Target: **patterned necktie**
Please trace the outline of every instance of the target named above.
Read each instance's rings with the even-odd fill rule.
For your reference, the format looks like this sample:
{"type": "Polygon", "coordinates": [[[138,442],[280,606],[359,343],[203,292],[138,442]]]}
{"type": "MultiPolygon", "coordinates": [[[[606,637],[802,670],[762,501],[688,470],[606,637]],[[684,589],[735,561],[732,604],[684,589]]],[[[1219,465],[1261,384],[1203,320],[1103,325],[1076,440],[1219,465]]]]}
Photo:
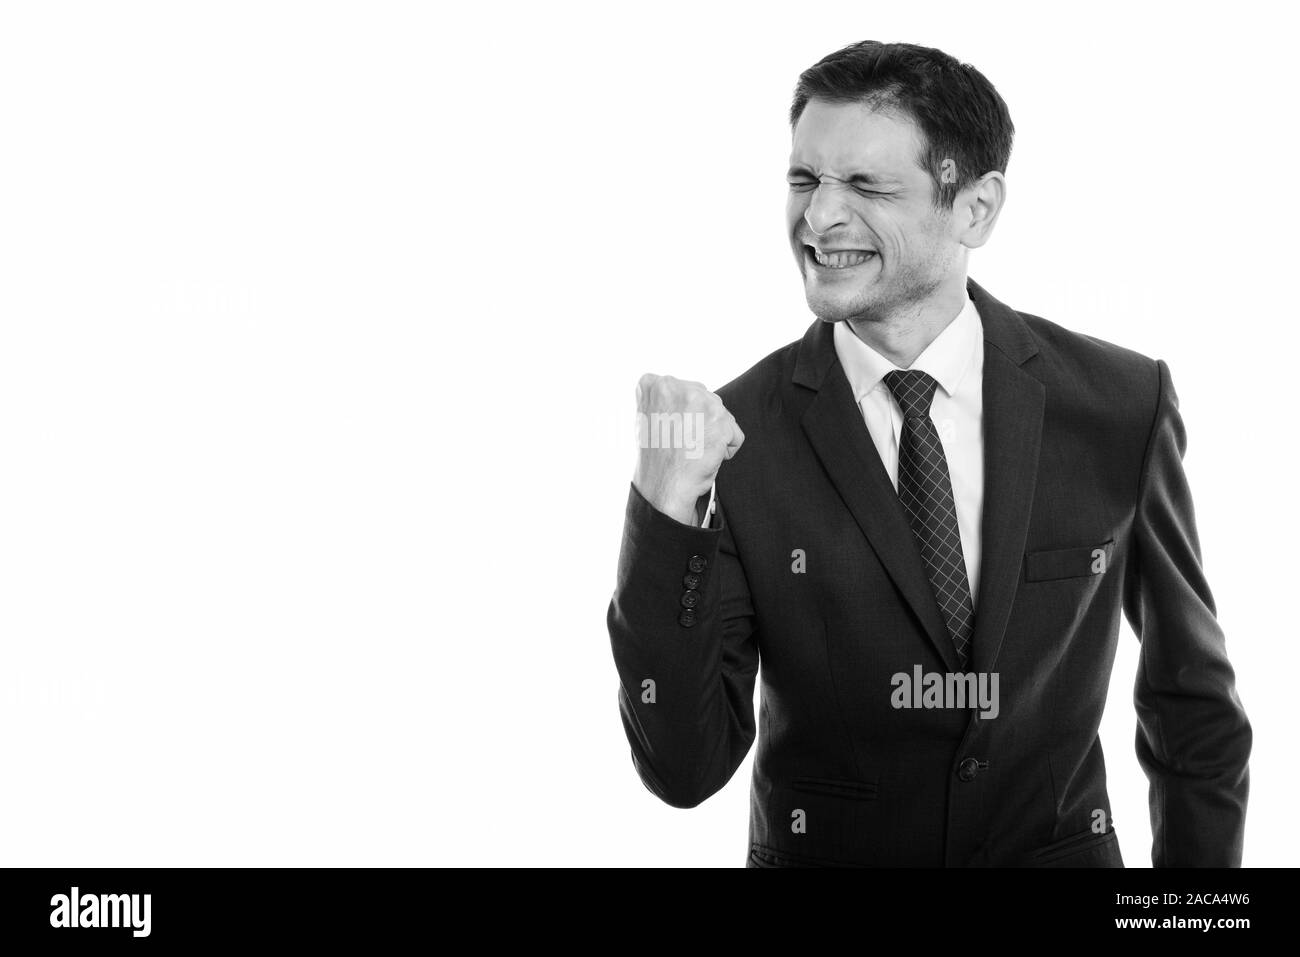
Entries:
{"type": "Polygon", "coordinates": [[[963,669],[968,666],[974,616],[947,461],[935,426],[929,414],[937,381],[920,370],[894,370],[885,375],[884,380],[896,399],[904,415],[898,462],[898,494],[919,544],[924,565],[963,669]]]}

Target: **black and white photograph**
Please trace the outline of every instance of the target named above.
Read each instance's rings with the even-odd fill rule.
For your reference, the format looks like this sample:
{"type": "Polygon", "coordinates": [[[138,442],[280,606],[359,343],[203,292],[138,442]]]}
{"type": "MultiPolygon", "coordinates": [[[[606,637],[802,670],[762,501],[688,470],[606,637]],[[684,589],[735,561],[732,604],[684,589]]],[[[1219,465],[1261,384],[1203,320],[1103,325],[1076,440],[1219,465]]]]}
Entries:
{"type": "MultiPolygon", "coordinates": [[[[1118,935],[1153,928],[1236,935],[1265,924],[1249,882],[1298,863],[1292,547],[1300,536],[1290,395],[1297,351],[1294,18],[1279,4],[952,2],[819,8],[770,3],[132,3],[9,4],[0,9],[0,407],[0,765],[0,862],[13,889],[0,925],[35,926],[42,938],[198,940],[195,905],[180,888],[248,873],[247,895],[432,895],[437,870],[875,869],[882,911],[909,903],[907,872],[982,869],[997,927],[1044,917],[1118,935]]],[[[287,903],[265,933],[288,933],[287,903]]]]}

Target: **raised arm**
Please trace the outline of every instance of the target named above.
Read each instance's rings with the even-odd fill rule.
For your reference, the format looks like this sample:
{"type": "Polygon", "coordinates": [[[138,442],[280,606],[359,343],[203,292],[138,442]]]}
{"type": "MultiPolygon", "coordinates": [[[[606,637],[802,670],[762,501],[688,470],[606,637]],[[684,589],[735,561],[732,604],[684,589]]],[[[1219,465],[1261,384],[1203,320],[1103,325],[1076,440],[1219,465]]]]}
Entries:
{"type": "Polygon", "coordinates": [[[759,660],[749,590],[731,536],[721,495],[708,528],[698,525],[720,466],[739,449],[744,436],[716,396],[697,384],[644,376],[638,391],[641,414],[702,416],[681,435],[693,432],[699,441],[693,448],[643,440],[636,476],[629,489],[615,590],[606,619],[620,681],[619,708],[636,769],[648,789],[674,807],[694,807],[725,785],[746,755],[756,733],[752,700],[759,660]]]}

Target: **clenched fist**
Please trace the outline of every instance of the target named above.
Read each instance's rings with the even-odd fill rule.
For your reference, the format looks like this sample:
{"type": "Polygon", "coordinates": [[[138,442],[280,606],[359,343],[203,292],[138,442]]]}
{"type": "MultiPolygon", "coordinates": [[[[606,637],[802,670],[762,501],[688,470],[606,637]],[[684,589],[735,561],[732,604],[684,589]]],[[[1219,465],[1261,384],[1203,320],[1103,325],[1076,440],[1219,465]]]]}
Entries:
{"type": "Polygon", "coordinates": [[[741,447],[745,436],[718,396],[699,383],[646,373],[637,384],[637,421],[639,452],[633,483],[642,496],[658,510],[685,524],[696,524],[696,501],[709,492],[722,461],[731,458],[741,447]]]}

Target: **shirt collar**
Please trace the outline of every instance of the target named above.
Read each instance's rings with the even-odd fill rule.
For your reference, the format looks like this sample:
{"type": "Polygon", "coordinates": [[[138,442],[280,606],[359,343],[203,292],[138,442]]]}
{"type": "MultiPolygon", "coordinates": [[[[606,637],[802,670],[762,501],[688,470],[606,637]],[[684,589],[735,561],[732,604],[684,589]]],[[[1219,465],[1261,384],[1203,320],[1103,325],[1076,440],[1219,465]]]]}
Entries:
{"type": "MultiPolygon", "coordinates": [[[[956,392],[973,363],[983,327],[971,297],[967,295],[960,312],[927,347],[909,368],[926,372],[933,377],[950,397],[956,392]]],[[[900,368],[858,337],[846,321],[834,323],[833,336],[835,349],[857,403],[879,385],[886,373],[900,368]]]]}

